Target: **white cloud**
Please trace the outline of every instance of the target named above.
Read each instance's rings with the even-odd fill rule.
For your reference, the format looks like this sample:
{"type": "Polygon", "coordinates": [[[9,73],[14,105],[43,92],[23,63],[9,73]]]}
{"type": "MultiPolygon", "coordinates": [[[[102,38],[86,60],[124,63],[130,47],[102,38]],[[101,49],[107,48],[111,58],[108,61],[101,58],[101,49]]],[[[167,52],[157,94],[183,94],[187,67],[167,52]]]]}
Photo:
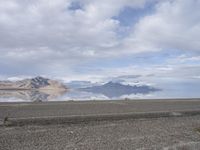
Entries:
{"type": "Polygon", "coordinates": [[[28,49],[33,48],[36,50],[40,47],[48,47],[55,50],[69,51],[75,47],[83,51],[86,49],[93,49],[96,51],[100,50],[102,51],[108,47],[113,47],[117,42],[117,36],[115,31],[118,26],[118,21],[111,18],[115,15],[125,6],[130,5],[133,7],[140,7],[144,4],[144,0],[140,1],[136,0],[132,1],[130,0],[122,1],[122,0],[114,4],[114,0],[106,1],[88,1],[90,0],[81,1],[79,2],[83,3],[83,8],[74,11],[69,9],[72,0],[33,0],[29,1],[21,0],[23,1],[15,0],[9,0],[7,1],[0,1],[0,13],[1,49],[10,48],[24,48],[28,49]]]}
{"type": "Polygon", "coordinates": [[[188,62],[200,62],[200,56],[188,56],[184,54],[182,55],[180,55],[180,56],[176,58],[176,63],[178,61],[179,62],[183,62],[181,63],[188,62]]]}
{"type": "MultiPolygon", "coordinates": [[[[89,61],[100,58],[108,57],[112,58],[124,54],[146,52],[158,50],[169,49],[191,50],[200,51],[200,0],[194,0],[138,0],[106,0],[31,0],[0,0],[0,63],[1,71],[5,74],[28,74],[32,74],[65,75],[69,74],[74,75],[72,68],[77,65],[82,64],[86,61],[89,61]],[[151,1],[157,1],[155,12],[151,15],[144,17],[136,24],[132,28],[130,35],[124,39],[119,38],[117,31],[121,28],[119,21],[111,17],[116,16],[127,6],[134,8],[141,8],[151,1]],[[80,4],[80,9],[69,9],[73,1],[80,4]]],[[[130,72],[127,69],[124,73],[130,72]]],[[[117,72],[117,70],[112,70],[117,72]]]]}
{"type": "Polygon", "coordinates": [[[157,50],[170,49],[189,50],[200,51],[200,41],[199,43],[200,35],[200,0],[169,0],[157,4],[155,13],[151,15],[147,16],[143,18],[135,25],[131,36],[126,39],[127,46],[131,49],[132,48],[140,49],[145,51],[148,50],[157,50]]]}
{"type": "Polygon", "coordinates": [[[81,62],[87,61],[94,58],[109,56],[118,54],[115,51],[119,43],[116,29],[119,28],[119,21],[112,19],[112,16],[118,14],[121,9],[126,6],[137,7],[142,7],[145,1],[133,0],[121,0],[116,3],[115,1],[111,0],[107,1],[87,0],[80,1],[76,0],[28,0],[30,1],[22,0],[5,0],[7,1],[0,0],[0,49],[1,55],[0,66],[5,68],[3,70],[17,70],[16,66],[20,67],[20,71],[25,70],[31,65],[33,72],[43,70],[42,73],[49,69],[51,73],[53,69],[68,72],[69,68],[81,62]],[[83,8],[74,10],[69,9],[72,2],[80,2],[83,8]]]}

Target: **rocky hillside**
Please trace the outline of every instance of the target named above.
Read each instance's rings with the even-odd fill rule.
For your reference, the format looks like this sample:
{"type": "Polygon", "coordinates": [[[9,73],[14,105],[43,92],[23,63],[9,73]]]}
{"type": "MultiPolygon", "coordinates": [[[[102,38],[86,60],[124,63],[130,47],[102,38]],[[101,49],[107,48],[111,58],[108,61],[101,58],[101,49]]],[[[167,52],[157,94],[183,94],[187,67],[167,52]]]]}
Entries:
{"type": "Polygon", "coordinates": [[[62,90],[0,90],[0,102],[4,102],[21,101],[39,102],[40,101],[49,101],[57,99],[57,97],[58,97],[66,93],[66,91],[62,90]]]}
{"type": "Polygon", "coordinates": [[[66,90],[67,88],[61,83],[57,81],[48,79],[46,78],[41,77],[37,77],[35,78],[30,79],[26,79],[19,81],[11,82],[13,81],[0,81],[0,89],[3,90],[29,90],[33,89],[48,90],[66,90]]]}

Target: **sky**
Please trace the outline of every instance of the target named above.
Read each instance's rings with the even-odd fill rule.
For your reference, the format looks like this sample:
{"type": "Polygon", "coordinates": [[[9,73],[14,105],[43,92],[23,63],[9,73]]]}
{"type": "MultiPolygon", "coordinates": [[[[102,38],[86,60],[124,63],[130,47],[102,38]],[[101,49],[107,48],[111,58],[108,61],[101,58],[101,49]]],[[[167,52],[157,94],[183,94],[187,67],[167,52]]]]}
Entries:
{"type": "Polygon", "coordinates": [[[100,0],[0,0],[0,79],[16,79],[41,75],[48,77],[61,79],[65,81],[76,80],[86,80],[97,81],[101,79],[126,75],[140,75],[144,77],[156,76],[158,78],[167,78],[183,80],[200,80],[200,0],[100,0]]]}

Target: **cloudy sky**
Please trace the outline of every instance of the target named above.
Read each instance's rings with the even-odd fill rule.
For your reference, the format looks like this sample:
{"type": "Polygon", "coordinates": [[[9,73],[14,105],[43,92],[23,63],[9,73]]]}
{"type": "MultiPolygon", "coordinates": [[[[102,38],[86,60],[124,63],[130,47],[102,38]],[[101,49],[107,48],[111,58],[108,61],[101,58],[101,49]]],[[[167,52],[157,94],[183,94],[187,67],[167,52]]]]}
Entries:
{"type": "Polygon", "coordinates": [[[200,0],[0,0],[0,78],[15,78],[40,75],[67,80],[97,80],[104,77],[127,75],[137,75],[162,77],[200,80],[200,0]]]}

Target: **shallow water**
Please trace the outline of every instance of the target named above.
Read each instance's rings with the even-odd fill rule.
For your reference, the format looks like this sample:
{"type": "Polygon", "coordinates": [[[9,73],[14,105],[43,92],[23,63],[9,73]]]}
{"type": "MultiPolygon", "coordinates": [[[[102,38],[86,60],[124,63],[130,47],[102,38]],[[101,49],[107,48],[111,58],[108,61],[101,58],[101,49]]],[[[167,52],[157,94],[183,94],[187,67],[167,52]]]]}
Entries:
{"type": "Polygon", "coordinates": [[[75,89],[71,89],[67,92],[49,91],[41,91],[31,90],[27,91],[17,90],[19,91],[11,90],[10,91],[4,90],[0,90],[0,102],[26,102],[47,101],[67,101],[72,100],[76,101],[83,100],[110,100],[115,99],[113,100],[128,99],[150,99],[181,98],[200,98],[200,86],[199,82],[182,82],[180,83],[168,83],[160,84],[158,87],[162,90],[158,91],[151,91],[144,93],[137,92],[137,93],[128,94],[120,95],[113,90],[109,91],[110,93],[106,95],[105,95],[101,93],[94,93],[82,91],[75,89]]]}
{"type": "MultiPolygon", "coordinates": [[[[50,90],[43,91],[31,90],[27,90],[25,91],[21,90],[15,91],[17,90],[0,90],[0,102],[23,102],[50,101],[67,101],[72,100],[76,101],[87,100],[110,100],[133,99],[162,99],[189,98],[200,98],[200,80],[192,79],[187,80],[168,78],[154,78],[150,79],[148,77],[148,82],[151,83],[150,86],[161,90],[137,90],[133,93],[130,93],[130,91],[123,90],[121,93],[119,89],[112,88],[105,89],[100,92],[101,91],[95,92],[97,93],[88,92],[78,89],[72,88],[72,87],[66,92],[50,90]]],[[[128,84],[131,83],[129,80],[128,84]]]]}

